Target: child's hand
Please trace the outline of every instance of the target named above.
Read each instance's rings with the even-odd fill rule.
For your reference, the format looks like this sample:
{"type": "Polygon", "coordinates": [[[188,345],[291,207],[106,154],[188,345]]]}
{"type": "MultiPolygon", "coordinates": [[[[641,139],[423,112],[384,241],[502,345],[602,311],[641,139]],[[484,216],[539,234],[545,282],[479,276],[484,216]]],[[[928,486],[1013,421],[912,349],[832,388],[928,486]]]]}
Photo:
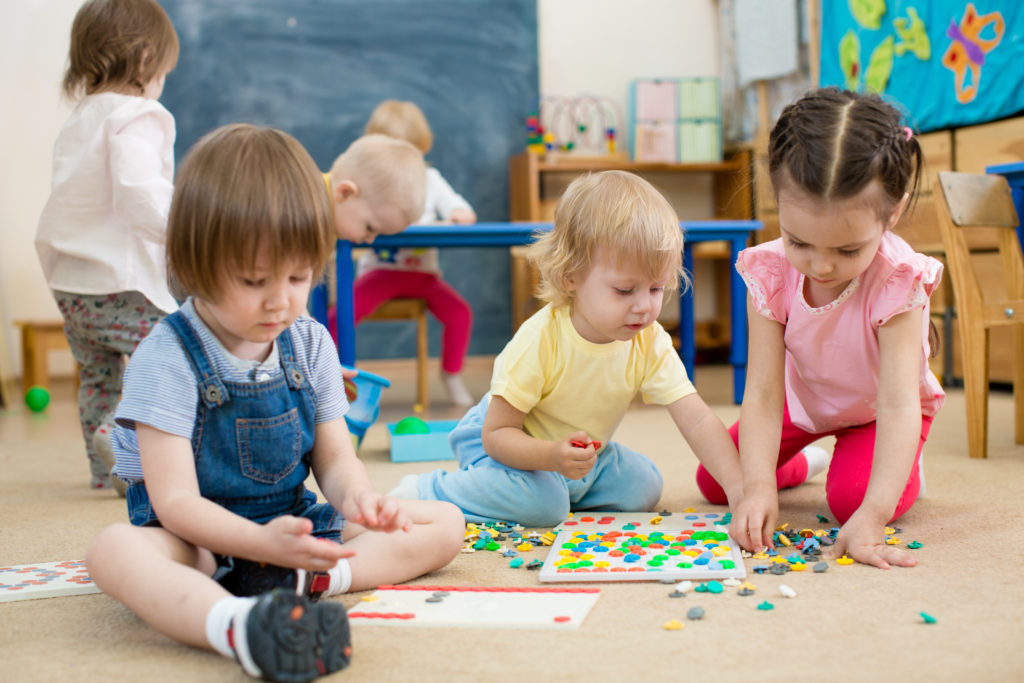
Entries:
{"type": "Polygon", "coordinates": [[[356,368],[350,368],[343,366],[341,368],[341,372],[343,379],[352,379],[358,376],[359,372],[356,368]]]}
{"type": "Polygon", "coordinates": [[[454,209],[449,216],[449,221],[454,224],[465,225],[469,225],[475,223],[477,219],[476,214],[471,210],[460,208],[458,209],[454,209]]]}
{"type": "Polygon", "coordinates": [[[340,558],[351,557],[356,552],[339,543],[318,538],[312,535],[313,525],[312,521],[306,518],[291,516],[282,516],[267,522],[262,528],[267,551],[261,557],[252,559],[271,563],[279,566],[305,569],[312,571],[326,571],[333,567],[340,558]]]}
{"type": "Polygon", "coordinates": [[[596,462],[597,455],[596,450],[600,445],[591,441],[585,431],[577,431],[570,435],[566,439],[553,443],[555,450],[553,471],[557,472],[570,479],[575,480],[581,479],[589,473],[596,462]],[[582,447],[578,444],[587,444],[582,447]]]}
{"type": "Polygon", "coordinates": [[[373,530],[389,532],[400,530],[407,532],[412,529],[412,521],[406,512],[402,510],[397,499],[381,495],[374,491],[365,489],[352,492],[345,498],[342,512],[347,520],[373,530]]]}
{"type": "Polygon", "coordinates": [[[892,565],[910,567],[916,565],[916,558],[905,550],[884,543],[884,522],[880,523],[869,515],[858,510],[841,528],[835,543],[825,556],[832,560],[846,554],[856,561],[888,570],[892,565]]]}
{"type": "Polygon", "coordinates": [[[735,507],[729,530],[731,536],[743,548],[750,552],[757,552],[767,547],[774,548],[773,538],[774,530],[778,520],[778,491],[770,487],[763,490],[755,489],[745,494],[741,500],[735,507]]]}

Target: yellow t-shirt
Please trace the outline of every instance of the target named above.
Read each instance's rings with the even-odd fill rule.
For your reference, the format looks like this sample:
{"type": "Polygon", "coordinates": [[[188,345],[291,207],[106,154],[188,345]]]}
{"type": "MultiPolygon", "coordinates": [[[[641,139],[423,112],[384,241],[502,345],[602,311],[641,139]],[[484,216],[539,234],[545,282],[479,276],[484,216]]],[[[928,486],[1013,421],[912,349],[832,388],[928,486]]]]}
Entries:
{"type": "Polygon", "coordinates": [[[552,307],[549,303],[525,322],[495,360],[490,394],[502,397],[525,415],[524,430],[532,436],[547,440],[558,440],[577,430],[584,430],[591,439],[607,444],[636,395],[640,393],[645,403],[667,405],[696,391],[667,333],[657,321],[640,332],[630,341],[595,344],[582,338],[572,325],[568,306],[552,307]]]}

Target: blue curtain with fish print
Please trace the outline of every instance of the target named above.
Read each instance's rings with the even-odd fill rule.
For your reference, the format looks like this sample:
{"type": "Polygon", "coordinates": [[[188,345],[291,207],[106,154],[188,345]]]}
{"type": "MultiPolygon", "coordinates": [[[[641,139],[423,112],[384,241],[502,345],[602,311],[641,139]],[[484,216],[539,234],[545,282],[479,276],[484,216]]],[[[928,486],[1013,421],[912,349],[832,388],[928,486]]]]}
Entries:
{"type": "Polygon", "coordinates": [[[1019,0],[981,0],[974,2],[947,0],[831,0],[822,4],[821,51],[821,84],[881,93],[904,110],[912,127],[923,132],[982,123],[1024,113],[1024,3],[1019,0]]]}

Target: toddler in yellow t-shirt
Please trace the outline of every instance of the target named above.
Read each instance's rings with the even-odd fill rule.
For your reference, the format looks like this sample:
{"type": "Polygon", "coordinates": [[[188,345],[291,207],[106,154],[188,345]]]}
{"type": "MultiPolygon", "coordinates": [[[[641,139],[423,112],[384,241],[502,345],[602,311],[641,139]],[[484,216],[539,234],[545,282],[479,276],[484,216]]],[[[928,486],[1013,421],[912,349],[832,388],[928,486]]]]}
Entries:
{"type": "Polygon", "coordinates": [[[541,277],[541,297],[549,303],[524,323],[495,361],[490,392],[462,418],[449,439],[461,469],[453,472],[442,470],[404,477],[391,496],[448,501],[460,507],[468,521],[508,521],[530,526],[554,526],[576,510],[643,511],[653,509],[662,495],[663,477],[647,457],[610,439],[638,392],[646,402],[664,405],[702,463],[722,483],[731,501],[742,495],[738,454],[725,427],[697,394],[668,335],[657,321],[665,292],[680,281],[683,237],[674,209],[648,182],[628,172],[608,171],[578,178],[567,188],[556,210],[554,227],[530,248],[541,277]]]}

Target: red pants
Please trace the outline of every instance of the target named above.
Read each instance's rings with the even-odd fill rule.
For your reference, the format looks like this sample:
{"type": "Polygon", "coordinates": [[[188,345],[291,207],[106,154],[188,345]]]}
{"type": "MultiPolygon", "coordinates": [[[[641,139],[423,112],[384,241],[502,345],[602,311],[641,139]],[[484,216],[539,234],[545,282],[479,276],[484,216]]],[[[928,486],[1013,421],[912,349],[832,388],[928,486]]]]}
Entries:
{"type": "MultiPolygon", "coordinates": [[[[387,300],[398,298],[422,298],[426,300],[428,309],[443,325],[441,367],[445,372],[453,374],[461,372],[469,342],[472,324],[472,310],[463,297],[436,274],[413,271],[378,269],[366,273],[356,279],[353,286],[355,324],[359,322],[387,300]]],[[[336,310],[332,307],[328,314],[328,327],[333,337],[336,333],[336,310]]]]}
{"type": "MultiPolygon", "coordinates": [[[[777,487],[781,489],[799,485],[807,479],[807,465],[805,457],[798,457],[802,448],[825,436],[835,435],[836,442],[826,481],[826,497],[829,508],[840,524],[845,523],[859,507],[867,490],[874,454],[876,422],[818,434],[809,433],[792,424],[787,407],[784,411],[777,473],[777,487]]],[[[916,501],[920,486],[918,462],[934,417],[922,416],[921,437],[908,481],[891,519],[895,520],[904,514],[916,501]]],[[[698,467],[696,478],[699,489],[710,503],[722,505],[729,504],[724,491],[702,465],[698,467]]],[[[739,422],[735,422],[729,431],[734,443],[738,444],[739,422]]]]}

